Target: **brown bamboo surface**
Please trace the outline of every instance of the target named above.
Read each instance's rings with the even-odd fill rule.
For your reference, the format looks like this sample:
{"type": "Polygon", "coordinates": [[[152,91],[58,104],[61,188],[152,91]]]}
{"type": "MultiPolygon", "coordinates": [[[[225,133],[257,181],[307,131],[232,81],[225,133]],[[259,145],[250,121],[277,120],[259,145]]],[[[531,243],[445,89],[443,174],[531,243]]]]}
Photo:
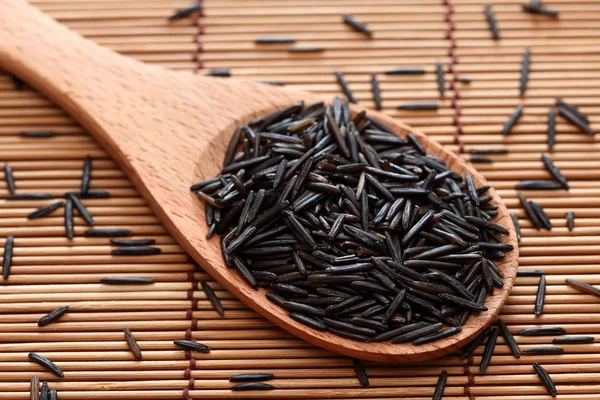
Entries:
{"type": "MultiPolygon", "coordinates": [[[[381,83],[384,111],[421,130],[466,158],[473,148],[506,148],[508,154],[488,155],[494,163],[476,164],[519,218],[522,229],[520,269],[544,269],[548,282],[544,314],[535,318],[533,308],[539,277],[518,278],[501,316],[513,333],[527,326],[562,326],[570,333],[594,336],[595,344],[563,345],[565,355],[513,357],[501,337],[486,373],[479,374],[482,347],[469,359],[461,360],[457,354],[416,366],[365,363],[371,386],[363,389],[354,375],[351,360],[310,345],[273,326],[230,295],[195,266],[165,230],[115,163],[75,121],[32,89],[15,91],[9,75],[0,75],[0,164],[11,163],[19,192],[46,192],[59,196],[67,190],[78,190],[84,156],[93,157],[91,188],[109,190],[111,199],[84,199],[98,226],[130,228],[135,238],[155,238],[162,255],[111,257],[109,239],[83,237],[85,222],[76,216],[75,240],[65,239],[61,209],[40,220],[26,220],[26,214],[51,201],[6,201],[6,182],[0,178],[0,245],[9,234],[16,237],[10,281],[0,286],[0,399],[29,399],[29,378],[35,374],[58,389],[60,399],[431,399],[439,373],[445,369],[449,375],[444,400],[545,400],[550,398],[530,364],[535,360],[544,366],[556,383],[560,400],[598,400],[600,393],[600,300],[564,285],[568,276],[600,286],[600,135],[588,136],[557,116],[555,148],[549,154],[570,182],[571,190],[523,192],[545,208],[555,228],[537,232],[526,219],[516,197],[515,184],[524,179],[551,179],[539,158],[546,149],[546,116],[556,97],[562,97],[589,115],[592,127],[600,130],[600,34],[600,5],[594,0],[548,0],[543,3],[561,12],[560,19],[523,13],[520,0],[491,1],[503,39],[492,41],[480,0],[204,0],[203,16],[166,22],[173,10],[188,5],[187,0],[31,0],[38,7],[89,38],[129,56],[172,69],[206,71],[227,66],[237,78],[285,82],[288,86],[332,95],[341,94],[332,71],[342,70],[361,105],[373,106],[369,76],[376,72],[381,83]],[[231,392],[228,377],[241,372],[274,372],[273,391],[231,392]],[[288,53],[289,45],[256,45],[254,39],[269,35],[293,36],[297,46],[319,46],[326,50],[313,53],[288,53]],[[153,277],[157,283],[146,286],[107,286],[97,282],[102,276],[135,276],[153,277]],[[31,350],[47,356],[65,371],[65,378],[57,379],[26,358],[31,350]],[[533,54],[527,94],[518,96],[521,57],[526,46],[533,54]],[[185,353],[171,341],[191,337],[212,347],[211,354],[185,353]],[[376,32],[370,41],[341,23],[343,14],[352,14],[376,32]],[[438,111],[396,111],[397,104],[417,100],[438,100],[438,111]],[[212,308],[198,282],[207,280],[226,307],[222,318],[212,308]],[[38,329],[39,317],[66,303],[71,309],[59,322],[38,329]],[[126,326],[133,332],[143,352],[143,361],[134,360],[121,333],[126,326]],[[525,106],[522,118],[507,137],[499,130],[518,104],[525,106]],[[426,75],[390,76],[382,72],[397,66],[424,66],[426,75]],[[437,60],[445,63],[447,91],[440,98],[434,71],[437,60]],[[53,138],[22,138],[19,131],[50,128],[59,134],[53,138]],[[566,230],[565,212],[575,212],[575,230],[566,230]],[[458,74],[473,78],[470,84],[453,81],[458,74]]],[[[551,343],[553,337],[515,336],[522,349],[551,343]]]]}

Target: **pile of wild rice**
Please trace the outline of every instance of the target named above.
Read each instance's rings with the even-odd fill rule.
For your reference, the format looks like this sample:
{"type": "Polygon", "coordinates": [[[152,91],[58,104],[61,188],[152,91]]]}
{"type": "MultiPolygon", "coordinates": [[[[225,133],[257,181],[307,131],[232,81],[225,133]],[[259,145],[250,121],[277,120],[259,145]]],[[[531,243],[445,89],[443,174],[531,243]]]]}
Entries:
{"type": "Polygon", "coordinates": [[[192,188],[205,202],[209,238],[215,232],[221,235],[222,252],[227,266],[236,269],[253,288],[268,288],[267,298],[290,312],[290,317],[312,328],[360,341],[381,341],[427,343],[459,332],[471,313],[485,312],[484,299],[495,287],[503,287],[502,273],[494,261],[502,259],[513,246],[501,243],[508,230],[490,221],[497,215],[497,206],[486,193],[489,187],[477,187],[468,173],[464,179],[446,166],[443,160],[429,155],[415,136],[398,137],[391,128],[361,112],[353,118],[346,103],[335,97],[333,105],[299,103],[239,126],[232,136],[220,176],[194,184],[192,188]]]}

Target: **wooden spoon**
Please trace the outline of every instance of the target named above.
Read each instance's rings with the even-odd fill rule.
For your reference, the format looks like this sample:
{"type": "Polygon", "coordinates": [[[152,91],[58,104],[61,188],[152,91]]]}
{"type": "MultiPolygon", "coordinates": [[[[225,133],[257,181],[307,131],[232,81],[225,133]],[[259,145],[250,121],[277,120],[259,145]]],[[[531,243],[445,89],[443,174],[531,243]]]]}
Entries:
{"type": "MultiPolygon", "coordinates": [[[[506,241],[516,247],[500,264],[504,277],[504,288],[485,299],[488,311],[471,317],[460,334],[435,342],[419,346],[382,343],[361,343],[311,329],[290,319],[285,311],[266,300],[264,288],[256,292],[235,272],[223,264],[217,238],[207,241],[203,204],[189,188],[192,183],[216,175],[221,169],[225,148],[236,125],[303,99],[308,103],[323,99],[319,95],[283,89],[263,84],[219,78],[207,78],[185,73],[173,72],[141,63],[115,53],[81,37],[21,0],[1,0],[0,5],[0,66],[26,81],[62,107],[88,130],[117,161],[169,231],[180,244],[210,275],[250,307],[289,332],[314,344],[356,358],[393,362],[411,362],[443,356],[467,342],[493,321],[511,289],[516,273],[518,255],[516,237],[507,209],[492,189],[490,193],[499,205],[497,222],[511,231],[506,241]]],[[[478,185],[485,185],[483,177],[461,159],[417,131],[384,115],[368,112],[403,134],[410,131],[417,136],[429,154],[445,159],[449,166],[460,173],[470,172],[478,185]]],[[[352,107],[354,113],[360,107],[352,107]]]]}

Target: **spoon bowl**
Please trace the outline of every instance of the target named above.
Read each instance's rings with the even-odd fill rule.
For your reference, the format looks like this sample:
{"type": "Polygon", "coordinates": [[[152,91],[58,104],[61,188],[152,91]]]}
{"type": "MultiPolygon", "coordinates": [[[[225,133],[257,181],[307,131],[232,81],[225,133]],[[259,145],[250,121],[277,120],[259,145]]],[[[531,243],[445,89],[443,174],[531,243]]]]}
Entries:
{"type": "MultiPolygon", "coordinates": [[[[493,189],[488,192],[498,206],[498,217],[493,221],[511,231],[504,241],[516,248],[497,264],[503,272],[504,287],[486,298],[487,311],[471,316],[458,335],[423,345],[355,342],[326,332],[313,330],[289,318],[286,311],[268,301],[263,288],[256,292],[234,271],[223,265],[218,238],[206,240],[207,227],[204,220],[204,206],[188,188],[194,182],[215,176],[221,169],[224,152],[235,127],[239,124],[302,100],[307,104],[324,99],[317,94],[288,90],[268,85],[232,79],[210,78],[170,71],[140,63],[101,47],[62,26],[22,0],[1,0],[0,8],[0,67],[24,80],[47,96],[81,123],[119,164],[169,232],[202,268],[244,303],[277,325],[314,344],[351,357],[388,362],[412,362],[440,357],[453,351],[473,338],[494,320],[509,293],[516,275],[518,254],[516,236],[507,209],[493,189]]],[[[412,128],[380,113],[368,113],[390,126],[401,136],[411,131],[431,155],[444,159],[449,167],[462,175],[469,171],[478,186],[486,184],[485,179],[463,160],[412,128]]],[[[352,106],[351,111],[356,114],[363,108],[352,106]]]]}

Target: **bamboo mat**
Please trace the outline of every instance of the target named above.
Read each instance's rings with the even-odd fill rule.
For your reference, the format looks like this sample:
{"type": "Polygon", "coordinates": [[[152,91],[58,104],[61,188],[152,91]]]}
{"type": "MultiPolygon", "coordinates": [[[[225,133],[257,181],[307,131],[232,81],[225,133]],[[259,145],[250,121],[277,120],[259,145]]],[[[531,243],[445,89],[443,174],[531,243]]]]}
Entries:
{"type": "MultiPolygon", "coordinates": [[[[161,256],[111,257],[108,239],[81,237],[86,224],[76,217],[75,240],[66,240],[61,209],[43,219],[27,220],[25,215],[49,201],[7,201],[4,178],[0,182],[0,243],[10,234],[16,237],[11,279],[0,287],[0,399],[28,399],[30,375],[36,374],[59,390],[59,399],[430,399],[441,370],[449,374],[444,400],[540,400],[551,399],[531,367],[533,360],[543,365],[556,383],[560,399],[595,400],[600,398],[600,301],[564,285],[568,276],[600,286],[600,135],[586,136],[558,116],[556,145],[550,155],[569,180],[571,190],[523,192],[545,208],[555,227],[550,231],[534,231],[516,200],[515,182],[527,179],[550,179],[539,158],[545,150],[547,112],[556,97],[562,97],[590,116],[592,128],[600,129],[600,55],[600,6],[594,1],[547,0],[543,3],[562,12],[559,19],[522,13],[519,0],[492,1],[503,39],[492,41],[480,0],[204,0],[203,15],[168,23],[165,18],[175,9],[187,5],[187,0],[34,0],[36,6],[98,43],[140,60],[173,69],[206,71],[227,66],[237,78],[285,82],[288,86],[332,95],[341,94],[332,71],[342,70],[361,105],[373,107],[369,81],[371,73],[378,73],[382,90],[384,111],[405,121],[467,158],[472,148],[508,148],[509,154],[489,155],[495,162],[475,165],[497,189],[510,209],[518,213],[522,230],[520,269],[544,269],[548,282],[544,314],[535,318],[533,308],[538,278],[518,278],[501,316],[513,333],[531,326],[563,326],[570,333],[595,336],[596,344],[564,345],[565,355],[513,357],[501,338],[485,374],[478,373],[482,347],[472,359],[461,360],[457,354],[419,365],[388,365],[365,362],[371,386],[363,389],[354,375],[351,360],[312,346],[280,330],[240,303],[191,263],[189,258],[165,231],[123,173],[87,133],[65,113],[33,90],[14,91],[9,75],[0,75],[0,162],[12,164],[19,192],[48,192],[58,195],[78,188],[84,156],[93,156],[91,188],[109,190],[112,198],[85,200],[99,227],[131,228],[134,238],[156,238],[161,256]],[[230,392],[229,376],[244,372],[273,372],[275,391],[230,392]],[[288,45],[255,45],[255,38],[270,35],[293,36],[297,46],[322,46],[326,51],[314,53],[288,53],[288,45]],[[151,276],[157,283],[149,286],[103,286],[97,282],[101,276],[151,276]],[[65,378],[58,380],[27,359],[30,350],[49,357],[65,371],[65,378]],[[527,94],[518,96],[521,57],[526,46],[533,54],[527,94]],[[174,347],[172,340],[193,338],[212,347],[212,353],[191,355],[174,347]],[[207,279],[225,306],[225,318],[213,311],[198,283],[207,279]],[[376,32],[370,41],[341,23],[343,14],[352,14],[376,32]],[[71,310],[57,323],[38,329],[36,322],[42,315],[67,303],[71,310]],[[438,100],[438,111],[398,111],[396,105],[417,100],[438,100]],[[135,361],[127,348],[122,331],[126,326],[134,333],[142,349],[144,361],[135,361]],[[525,105],[523,116],[508,136],[499,134],[505,121],[518,104],[525,105]],[[390,76],[381,73],[395,66],[424,66],[426,75],[390,76]],[[437,60],[445,65],[447,91],[440,99],[434,71],[437,60]],[[53,138],[22,138],[19,131],[48,128],[60,134],[53,138]],[[566,230],[565,212],[575,211],[575,230],[566,230]],[[471,84],[453,81],[457,75],[469,75],[471,84]]],[[[522,348],[551,343],[552,337],[515,337],[522,348]]]]}

